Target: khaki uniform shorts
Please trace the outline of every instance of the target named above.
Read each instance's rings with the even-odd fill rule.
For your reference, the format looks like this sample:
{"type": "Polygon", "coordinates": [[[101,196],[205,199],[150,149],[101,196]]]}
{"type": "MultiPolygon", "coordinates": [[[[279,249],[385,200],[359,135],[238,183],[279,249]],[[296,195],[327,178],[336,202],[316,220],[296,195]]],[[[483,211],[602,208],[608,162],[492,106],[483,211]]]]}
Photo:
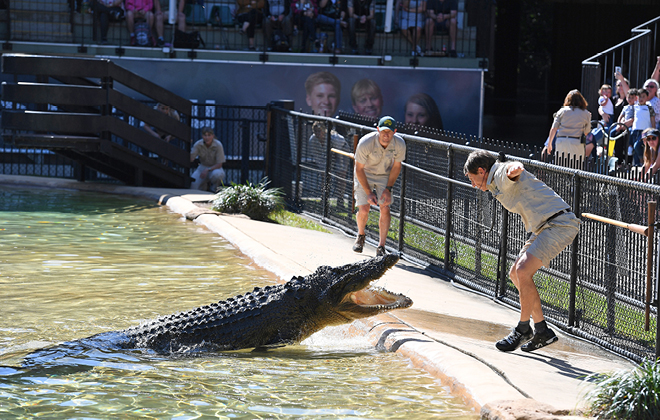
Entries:
{"type": "MultiPolygon", "coordinates": [[[[367,179],[371,190],[376,190],[376,194],[379,200],[380,205],[380,198],[387,184],[388,178],[389,180],[389,175],[377,177],[367,175],[367,179]]],[[[354,187],[356,203],[357,206],[368,205],[368,196],[359,182],[356,175],[354,183],[354,187]]]]}
{"type": "Polygon", "coordinates": [[[539,231],[533,233],[522,248],[518,256],[520,259],[526,251],[542,261],[543,265],[547,267],[552,259],[559,255],[567,246],[571,244],[579,232],[580,220],[576,217],[574,213],[565,213],[544,224],[539,231]]]}

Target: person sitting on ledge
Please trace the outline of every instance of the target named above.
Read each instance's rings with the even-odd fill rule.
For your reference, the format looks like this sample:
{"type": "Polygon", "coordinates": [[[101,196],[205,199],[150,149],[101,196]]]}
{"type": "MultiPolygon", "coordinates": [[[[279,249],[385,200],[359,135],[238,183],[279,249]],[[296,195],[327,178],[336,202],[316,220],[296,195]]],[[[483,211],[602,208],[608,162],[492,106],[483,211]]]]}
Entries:
{"type": "Polygon", "coordinates": [[[190,188],[204,190],[210,187],[210,191],[215,193],[220,184],[222,184],[225,178],[225,173],[222,167],[226,160],[223,147],[220,141],[216,139],[212,127],[206,126],[201,129],[202,135],[202,139],[198,140],[192,147],[189,161],[194,162],[197,157],[201,160],[199,165],[191,176],[192,179],[190,188]]]}

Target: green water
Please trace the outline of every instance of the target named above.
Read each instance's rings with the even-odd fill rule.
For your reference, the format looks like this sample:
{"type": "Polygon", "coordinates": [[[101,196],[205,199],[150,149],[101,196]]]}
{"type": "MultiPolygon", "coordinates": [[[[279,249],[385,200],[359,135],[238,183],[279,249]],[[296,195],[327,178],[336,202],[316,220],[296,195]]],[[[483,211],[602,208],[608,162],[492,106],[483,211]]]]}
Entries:
{"type": "Polygon", "coordinates": [[[134,418],[194,419],[198,418],[267,419],[389,419],[403,418],[478,419],[449,394],[437,381],[396,354],[376,351],[360,338],[346,338],[345,327],[329,328],[300,344],[260,353],[248,351],[204,354],[185,357],[165,356],[143,351],[89,351],[28,372],[18,368],[24,356],[36,349],[106,331],[126,328],[146,319],[208,304],[276,281],[273,275],[257,267],[223,239],[153,203],[120,196],[39,189],[12,189],[0,187],[0,418],[76,418],[83,419],[134,418]]]}

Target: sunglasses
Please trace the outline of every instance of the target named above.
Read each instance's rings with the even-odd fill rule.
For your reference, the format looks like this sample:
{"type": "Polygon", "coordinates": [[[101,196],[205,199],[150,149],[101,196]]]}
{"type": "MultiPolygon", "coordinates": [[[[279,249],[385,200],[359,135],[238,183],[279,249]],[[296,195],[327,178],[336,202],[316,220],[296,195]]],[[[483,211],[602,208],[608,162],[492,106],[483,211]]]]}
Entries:
{"type": "Polygon", "coordinates": [[[658,139],[658,137],[656,136],[649,136],[646,138],[650,141],[657,141],[658,139]]]}
{"type": "Polygon", "coordinates": [[[655,89],[658,87],[655,85],[650,85],[646,86],[646,89],[655,89]]]}

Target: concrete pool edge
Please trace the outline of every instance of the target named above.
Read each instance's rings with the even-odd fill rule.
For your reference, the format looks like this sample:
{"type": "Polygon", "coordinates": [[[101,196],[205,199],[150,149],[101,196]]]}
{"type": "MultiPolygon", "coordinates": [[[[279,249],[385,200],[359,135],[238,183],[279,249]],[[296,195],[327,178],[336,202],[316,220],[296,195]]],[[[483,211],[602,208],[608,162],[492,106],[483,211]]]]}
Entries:
{"type": "MultiPolygon", "coordinates": [[[[409,359],[414,366],[422,368],[438,379],[455,396],[461,398],[466,405],[487,418],[518,418],[501,416],[492,411],[486,416],[482,412],[500,400],[534,402],[538,400],[528,399],[493,370],[478,363],[474,358],[452,346],[447,345],[402,321],[393,313],[356,322],[350,328],[356,334],[367,336],[374,346],[389,351],[394,351],[409,359]]],[[[292,252],[285,256],[277,252],[279,248],[263,238],[263,224],[255,235],[242,228],[242,224],[258,224],[237,216],[223,216],[201,215],[193,221],[222,236],[257,264],[284,280],[289,280],[292,276],[310,273],[310,262],[292,252]]],[[[133,187],[79,182],[70,180],[21,176],[17,177],[0,175],[4,185],[9,185],[67,189],[125,195],[152,200],[166,206],[174,213],[185,215],[198,207],[194,202],[211,200],[213,194],[196,191],[133,187]]],[[[569,418],[563,413],[548,417],[535,418],[569,418]]],[[[522,386],[526,392],[528,384],[523,382],[522,386]]],[[[341,258],[352,258],[352,255],[342,255],[341,258]]],[[[304,231],[295,234],[304,237],[304,231]]],[[[280,237],[280,245],[285,244],[280,237]]]]}

